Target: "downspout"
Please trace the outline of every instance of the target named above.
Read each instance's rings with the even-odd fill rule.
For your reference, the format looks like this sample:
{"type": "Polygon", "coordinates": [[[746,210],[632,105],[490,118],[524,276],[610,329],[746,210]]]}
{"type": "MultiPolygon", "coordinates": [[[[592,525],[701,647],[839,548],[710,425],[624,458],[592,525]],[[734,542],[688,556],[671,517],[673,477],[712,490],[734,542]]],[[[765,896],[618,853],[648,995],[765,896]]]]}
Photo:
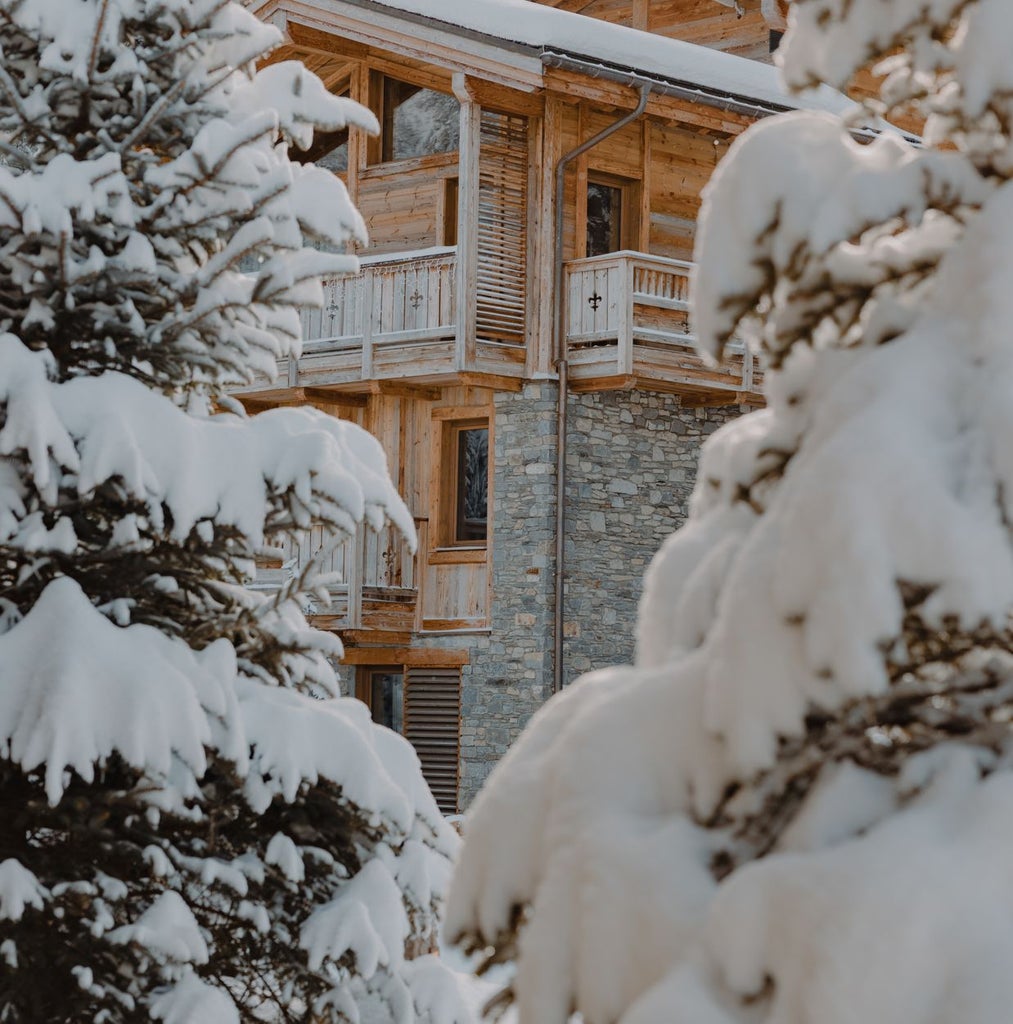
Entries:
{"type": "Polygon", "coordinates": [[[555,215],[554,234],[555,290],[553,333],[555,364],[559,375],[557,421],[555,585],[553,693],[558,693],[563,687],[563,637],[565,558],[565,496],[566,480],[568,367],[563,316],[564,306],[565,274],[563,257],[564,199],[565,171],[569,163],[642,115],[646,107],[652,87],[652,83],[640,83],[640,98],[636,108],[561,157],[555,168],[555,215]]]}

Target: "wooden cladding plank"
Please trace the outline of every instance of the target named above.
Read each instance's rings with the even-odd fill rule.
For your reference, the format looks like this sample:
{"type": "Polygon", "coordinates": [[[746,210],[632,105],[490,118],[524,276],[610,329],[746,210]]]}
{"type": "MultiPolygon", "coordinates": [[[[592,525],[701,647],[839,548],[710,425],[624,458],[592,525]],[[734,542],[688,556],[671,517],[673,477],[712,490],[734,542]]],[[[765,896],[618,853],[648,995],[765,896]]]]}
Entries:
{"type": "Polygon", "coordinates": [[[458,782],[460,747],[461,677],[460,667],[408,667],[406,676],[404,718],[404,734],[414,747],[420,759],[423,774],[441,811],[447,815],[458,811],[458,782]]]}
{"type": "Polygon", "coordinates": [[[528,121],[526,117],[482,109],[480,125],[478,214],[477,334],[486,339],[523,344],[526,312],[527,197],[528,193],[528,121]]]}

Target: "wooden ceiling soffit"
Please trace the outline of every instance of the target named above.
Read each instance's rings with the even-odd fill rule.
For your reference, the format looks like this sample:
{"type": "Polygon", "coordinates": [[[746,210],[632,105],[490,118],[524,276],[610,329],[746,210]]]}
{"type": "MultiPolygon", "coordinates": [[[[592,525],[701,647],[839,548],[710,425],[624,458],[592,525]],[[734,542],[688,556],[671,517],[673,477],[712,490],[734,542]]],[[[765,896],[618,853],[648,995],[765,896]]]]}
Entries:
{"type": "Polygon", "coordinates": [[[680,393],[680,405],[684,408],[702,408],[723,407],[735,405],[746,405],[754,407],[761,407],[765,405],[763,397],[755,392],[748,392],[725,390],[716,391],[697,390],[680,393]]]}
{"type": "Polygon", "coordinates": [[[667,379],[632,374],[570,379],[569,390],[577,394],[602,391],[613,391],[636,390],[679,395],[682,406],[688,408],[740,405],[761,406],[765,404],[762,395],[756,392],[736,390],[732,388],[710,388],[702,386],[698,378],[684,379],[674,376],[667,379]]]}
{"type": "Polygon", "coordinates": [[[345,39],[333,33],[290,19],[289,18],[287,36],[302,52],[324,55],[332,58],[363,59],[368,53],[368,47],[360,43],[345,39]]]}
{"type": "Polygon", "coordinates": [[[373,9],[365,10],[334,0],[325,4],[307,0],[283,0],[289,34],[298,31],[296,25],[317,30],[327,36],[340,37],[353,43],[416,59],[527,91],[539,88],[542,84],[542,67],[538,56],[507,44],[499,45],[463,31],[456,32],[428,23],[424,18],[417,19],[373,9]]]}
{"type": "Polygon", "coordinates": [[[503,391],[519,392],[523,390],[524,381],[521,377],[517,377],[477,371],[462,371],[457,374],[455,383],[460,385],[487,388],[494,390],[503,391]]]}
{"type": "MultiPolygon", "coordinates": [[[[734,111],[726,111],[707,103],[703,96],[698,103],[667,95],[651,94],[645,112],[650,116],[729,134],[737,135],[755,119],[734,111]]],[[[631,86],[605,79],[598,79],[564,69],[546,68],[545,81],[547,90],[563,94],[569,97],[599,103],[622,110],[635,109],[638,97],[637,93],[631,86]]]]}
{"type": "Polygon", "coordinates": [[[593,0],[535,0],[546,6],[554,7],[558,9],[574,13],[580,13],[593,5],[593,0]]]}
{"type": "Polygon", "coordinates": [[[340,404],[361,405],[369,395],[397,396],[435,401],[441,397],[441,389],[435,385],[398,380],[371,380],[369,381],[358,381],[328,386],[307,387],[299,389],[308,400],[340,404]]]}
{"type": "Polygon", "coordinates": [[[460,649],[445,649],[416,647],[364,646],[353,647],[348,645],[340,663],[347,665],[405,665],[409,667],[458,667],[469,664],[469,651],[460,649]]]}
{"type": "Polygon", "coordinates": [[[368,394],[335,391],[324,388],[307,387],[301,389],[306,402],[315,402],[349,408],[362,408],[368,404],[368,394]]]}

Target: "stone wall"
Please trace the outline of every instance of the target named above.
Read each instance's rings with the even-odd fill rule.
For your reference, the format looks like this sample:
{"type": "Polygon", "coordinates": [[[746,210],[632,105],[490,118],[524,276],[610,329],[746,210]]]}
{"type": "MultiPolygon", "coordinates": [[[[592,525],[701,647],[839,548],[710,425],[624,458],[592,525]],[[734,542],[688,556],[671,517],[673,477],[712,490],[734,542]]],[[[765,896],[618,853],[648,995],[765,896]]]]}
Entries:
{"type": "Polygon", "coordinates": [[[636,614],[645,569],[664,539],[685,521],[702,443],[711,432],[740,413],[737,407],[683,409],[677,396],[637,391],[614,391],[570,396],[568,407],[566,588],[564,607],[564,682],[569,682],[586,670],[633,661],[636,614]]]}
{"type": "Polygon", "coordinates": [[[545,700],[552,689],[552,629],[554,602],[553,577],[555,532],[556,386],[554,382],[528,383],[521,393],[497,393],[493,461],[493,544],[491,632],[486,642],[476,646],[472,664],[464,669],[462,681],[462,806],[467,804],[533,713],[545,700]]]}
{"type": "MultiPolygon", "coordinates": [[[[636,613],[643,573],[654,553],[668,534],[684,521],[703,439],[738,412],[737,408],[683,409],[675,396],[633,391],[572,395],[568,403],[567,576],[564,623],[564,682],[569,682],[582,672],[633,659],[636,613]]],[[[521,393],[497,393],[494,438],[494,517],[492,615],[489,637],[473,638],[473,657],[462,676],[462,807],[469,803],[493,767],[552,690],[555,525],[556,383],[529,383],[521,393]]],[[[460,635],[453,637],[453,646],[469,646],[460,635]]]]}

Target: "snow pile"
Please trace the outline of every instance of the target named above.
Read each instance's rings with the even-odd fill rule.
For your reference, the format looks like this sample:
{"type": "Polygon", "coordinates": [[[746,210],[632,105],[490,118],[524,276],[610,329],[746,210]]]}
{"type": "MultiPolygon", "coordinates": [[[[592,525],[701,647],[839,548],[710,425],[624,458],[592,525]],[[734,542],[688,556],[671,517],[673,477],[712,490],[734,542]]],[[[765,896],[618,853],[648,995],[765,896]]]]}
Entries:
{"type": "Polygon", "coordinates": [[[338,637],[311,629],[304,612],[319,583],[313,565],[277,592],[248,590],[259,557],[314,530],[326,547],[342,543],[357,529],[394,527],[412,537],[412,519],[391,482],[380,445],[356,426],[308,409],[277,409],[249,420],[225,391],[298,349],[300,307],[322,301],[319,275],[353,271],[355,260],[314,247],[342,248],[364,228],[340,181],[327,171],[290,162],[289,151],[310,146],[314,129],[377,128],[373,115],[334,95],[297,63],[253,66],[281,37],[237,4],[213,0],[0,0],[0,223],[5,235],[0,260],[0,816],[0,1020],[114,1023],[146,1019],[175,1024],[237,1024],[241,1020],[366,1021],[383,1008],[405,1024],[468,1024],[451,972],[422,954],[433,948],[457,836],[442,819],[408,741],[374,725],[365,706],[337,696],[338,637]]]}
{"type": "Polygon", "coordinates": [[[752,1022],[991,1024],[1009,1017],[1012,889],[1009,868],[1013,701],[1012,362],[1013,183],[1007,168],[1008,53],[1013,24],[1007,3],[853,3],[801,0],[794,8],[785,66],[800,85],[824,52],[840,60],[825,75],[836,86],[868,60],[889,59],[883,109],[916,99],[912,67],[935,145],[919,150],[894,137],[857,146],[841,123],[820,114],[790,114],[752,129],[736,143],[708,190],[697,246],[695,331],[706,354],[719,357],[734,331],[742,331],[767,360],[768,409],[727,424],[705,448],[688,525],[665,544],[648,573],[638,632],[638,664],[587,676],[544,708],[493,775],[469,818],[448,915],[448,935],[516,961],[515,993],[521,1024],[557,1024],[578,1009],[588,1024],[748,1024],[752,1022]]]}
{"type": "Polygon", "coordinates": [[[529,47],[541,54],[559,53],[684,83],[700,89],[703,102],[707,96],[734,97],[781,109],[798,107],[844,114],[858,109],[849,98],[827,87],[816,88],[796,96],[781,83],[774,68],[767,64],[680,40],[652,34],[529,0],[376,0],[383,7],[417,15],[477,33],[529,47]]]}

